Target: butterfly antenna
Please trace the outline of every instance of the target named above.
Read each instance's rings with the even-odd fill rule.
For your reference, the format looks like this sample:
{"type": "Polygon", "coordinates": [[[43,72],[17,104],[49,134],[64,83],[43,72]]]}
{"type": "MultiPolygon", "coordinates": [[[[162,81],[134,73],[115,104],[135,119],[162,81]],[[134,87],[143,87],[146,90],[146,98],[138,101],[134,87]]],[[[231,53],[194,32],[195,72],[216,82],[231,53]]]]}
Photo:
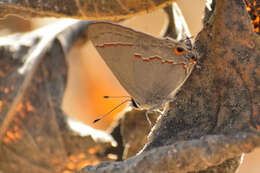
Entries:
{"type": "Polygon", "coordinates": [[[121,106],[127,102],[132,101],[128,99],[124,101],[118,105],[108,112],[100,117],[94,120],[93,123],[95,123],[104,118],[116,109],[121,106]]]}
{"type": "Polygon", "coordinates": [[[104,98],[130,98],[130,96],[104,96],[104,98]]]}

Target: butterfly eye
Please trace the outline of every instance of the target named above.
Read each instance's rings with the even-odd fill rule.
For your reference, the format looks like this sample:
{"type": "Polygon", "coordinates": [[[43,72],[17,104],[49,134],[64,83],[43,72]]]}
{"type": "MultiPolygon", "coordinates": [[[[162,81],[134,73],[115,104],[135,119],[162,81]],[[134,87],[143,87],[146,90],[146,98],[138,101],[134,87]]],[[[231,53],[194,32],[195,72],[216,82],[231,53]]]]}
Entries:
{"type": "Polygon", "coordinates": [[[185,51],[182,47],[178,47],[174,48],[174,53],[177,55],[182,55],[186,52],[185,51]]]}

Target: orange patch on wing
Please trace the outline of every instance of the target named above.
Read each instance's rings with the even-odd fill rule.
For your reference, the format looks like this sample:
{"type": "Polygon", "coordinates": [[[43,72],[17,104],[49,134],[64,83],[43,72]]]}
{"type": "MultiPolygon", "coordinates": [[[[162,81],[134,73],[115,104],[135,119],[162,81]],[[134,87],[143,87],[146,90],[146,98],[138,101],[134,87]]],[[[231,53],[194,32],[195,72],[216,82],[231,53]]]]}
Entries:
{"type": "Polygon", "coordinates": [[[137,57],[138,59],[143,57],[139,55],[134,55],[136,59],[137,57]]]}
{"type": "Polygon", "coordinates": [[[182,47],[178,47],[174,48],[174,53],[177,55],[182,55],[186,52],[185,51],[182,47]]]}

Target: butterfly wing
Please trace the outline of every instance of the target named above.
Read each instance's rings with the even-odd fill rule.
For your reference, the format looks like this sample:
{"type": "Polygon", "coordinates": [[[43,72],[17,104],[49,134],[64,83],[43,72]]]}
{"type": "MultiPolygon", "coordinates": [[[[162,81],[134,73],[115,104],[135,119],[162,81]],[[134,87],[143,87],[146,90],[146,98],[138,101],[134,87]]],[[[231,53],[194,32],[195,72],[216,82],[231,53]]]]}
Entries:
{"type": "Polygon", "coordinates": [[[136,31],[132,29],[118,25],[109,23],[99,22],[100,23],[89,24],[88,33],[89,38],[92,42],[105,62],[122,85],[135,100],[142,106],[152,107],[155,105],[161,104],[161,101],[165,99],[181,85],[188,75],[186,65],[188,65],[190,56],[189,50],[181,43],[173,40],[157,38],[141,32],[136,31]],[[179,55],[174,52],[176,48],[181,48],[185,53],[179,55]]]}

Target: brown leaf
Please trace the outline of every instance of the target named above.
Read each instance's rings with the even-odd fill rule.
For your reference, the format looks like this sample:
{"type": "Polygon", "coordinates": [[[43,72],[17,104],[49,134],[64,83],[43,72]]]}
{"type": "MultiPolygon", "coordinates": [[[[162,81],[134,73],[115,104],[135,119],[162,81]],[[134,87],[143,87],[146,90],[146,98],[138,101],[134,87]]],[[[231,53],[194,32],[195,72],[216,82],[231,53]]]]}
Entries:
{"type": "Polygon", "coordinates": [[[83,136],[72,131],[68,126],[66,117],[60,107],[63,95],[66,85],[67,73],[66,54],[72,45],[79,37],[83,35],[89,22],[70,20],[63,20],[58,23],[24,35],[17,35],[1,38],[0,43],[0,116],[0,171],[7,172],[19,172],[23,173],[34,172],[66,172],[75,170],[89,164],[93,164],[103,160],[109,160],[104,153],[106,148],[111,147],[113,140],[109,140],[96,142],[91,135],[83,136]]]}
{"type": "Polygon", "coordinates": [[[259,113],[260,94],[259,89],[260,74],[259,67],[260,44],[259,37],[252,28],[246,7],[243,0],[218,0],[211,16],[205,22],[204,27],[197,37],[195,45],[199,55],[199,61],[200,65],[194,70],[173,101],[167,114],[160,117],[152,130],[149,140],[142,152],[135,156],[121,162],[101,164],[96,166],[89,166],[79,171],[83,173],[88,172],[172,172],[178,173],[193,172],[209,172],[234,173],[239,166],[242,153],[251,151],[260,145],[259,124],[260,120],[259,113]]]}
{"type": "MultiPolygon", "coordinates": [[[[145,115],[145,111],[133,110],[129,112],[126,112],[124,116],[121,121],[121,132],[124,148],[123,159],[126,159],[135,155],[142,149],[147,142],[147,137],[151,128],[147,119],[145,115]]],[[[159,116],[155,114],[149,114],[149,118],[153,125],[154,123],[155,125],[156,120],[159,116]]]]}
{"type": "MultiPolygon", "coordinates": [[[[211,135],[205,136],[199,139],[195,139],[187,141],[179,141],[174,144],[158,147],[142,153],[126,160],[121,162],[105,163],[97,165],[92,166],[88,166],[76,172],[81,173],[100,173],[104,172],[123,173],[129,173],[136,172],[140,173],[147,172],[159,172],[166,173],[170,172],[179,173],[187,173],[187,172],[204,170],[212,166],[222,164],[226,162],[232,163],[231,158],[239,158],[242,152],[248,152],[260,145],[260,140],[259,135],[248,133],[238,133],[227,136],[223,135],[211,135]]],[[[228,167],[233,173],[236,169],[236,167],[228,167]]],[[[233,161],[236,166],[240,165],[238,163],[233,161]]],[[[222,173],[226,169],[222,167],[222,173]]],[[[218,170],[213,171],[218,173],[218,170]]]]}
{"type": "Polygon", "coordinates": [[[84,19],[93,20],[118,20],[124,18],[128,18],[136,15],[150,12],[168,5],[175,0],[148,0],[144,1],[136,0],[126,0],[128,1],[116,0],[109,1],[99,0],[92,1],[90,0],[67,0],[59,1],[61,0],[38,1],[34,1],[20,0],[18,1],[14,0],[8,1],[0,0],[0,17],[3,17],[9,14],[14,14],[19,15],[25,17],[51,17],[49,16],[58,17],[67,17],[84,19]]]}

